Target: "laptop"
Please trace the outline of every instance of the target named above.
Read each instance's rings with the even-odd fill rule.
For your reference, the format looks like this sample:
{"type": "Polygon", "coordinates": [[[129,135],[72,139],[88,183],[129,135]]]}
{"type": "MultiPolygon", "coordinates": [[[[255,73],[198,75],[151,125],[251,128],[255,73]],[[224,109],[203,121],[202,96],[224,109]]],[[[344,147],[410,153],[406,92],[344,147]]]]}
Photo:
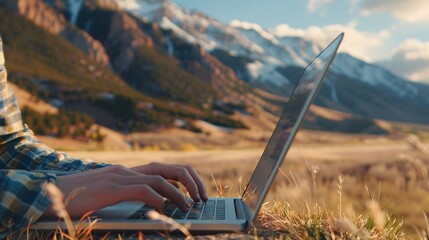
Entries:
{"type": "MultiPolygon", "coordinates": [[[[210,198],[206,203],[200,202],[194,202],[188,212],[182,212],[173,204],[167,202],[164,214],[174,219],[177,223],[188,225],[191,232],[227,232],[246,231],[254,220],[275,177],[277,172],[287,153],[307,111],[317,95],[344,35],[342,32],[338,37],[331,42],[305,69],[288,102],[284,108],[283,112],[241,198],[210,198]]],[[[93,227],[94,230],[120,231],[134,230],[143,231],[163,231],[169,227],[162,221],[148,219],[147,213],[153,209],[142,202],[130,201],[107,207],[92,213],[99,219],[93,227]]],[[[41,219],[32,227],[36,229],[55,229],[59,226],[65,228],[64,224],[55,219],[41,219]]]]}

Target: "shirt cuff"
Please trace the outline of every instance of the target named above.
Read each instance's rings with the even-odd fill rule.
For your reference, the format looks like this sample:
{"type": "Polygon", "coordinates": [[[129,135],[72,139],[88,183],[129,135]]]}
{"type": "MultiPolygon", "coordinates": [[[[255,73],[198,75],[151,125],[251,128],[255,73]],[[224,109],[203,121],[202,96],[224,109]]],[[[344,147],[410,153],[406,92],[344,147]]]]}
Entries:
{"type": "Polygon", "coordinates": [[[46,192],[42,189],[42,185],[47,182],[56,183],[56,175],[48,173],[39,173],[17,170],[6,171],[6,176],[0,174],[0,179],[4,182],[1,183],[2,189],[0,193],[0,239],[12,233],[26,228],[30,224],[38,220],[48,208],[52,204],[46,192]]]}

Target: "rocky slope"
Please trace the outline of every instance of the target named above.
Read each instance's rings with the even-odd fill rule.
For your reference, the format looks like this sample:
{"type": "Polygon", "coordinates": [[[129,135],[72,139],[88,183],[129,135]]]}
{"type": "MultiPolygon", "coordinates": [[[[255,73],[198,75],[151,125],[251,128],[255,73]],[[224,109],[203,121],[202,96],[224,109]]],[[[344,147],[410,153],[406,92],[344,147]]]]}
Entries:
{"type": "MultiPolygon", "coordinates": [[[[185,9],[168,0],[114,0],[119,6],[139,18],[158,23],[162,28],[171,30],[184,41],[193,44],[198,44],[217,57],[226,65],[233,69],[236,75],[253,85],[283,96],[288,96],[291,92],[304,67],[324,48],[320,44],[295,37],[280,37],[256,24],[235,21],[227,25],[200,12],[185,9]]],[[[429,86],[412,82],[397,76],[379,66],[367,63],[348,54],[340,53],[334,62],[331,71],[318,99],[317,103],[326,107],[370,118],[381,118],[396,121],[423,123],[429,123],[429,102],[426,96],[429,94],[429,86]]]]}
{"type": "Polygon", "coordinates": [[[109,58],[102,44],[94,39],[87,33],[76,28],[69,24],[67,20],[63,16],[63,15],[55,11],[44,2],[41,0],[2,0],[0,3],[7,9],[18,13],[25,17],[44,29],[53,34],[61,36],[69,41],[82,51],[86,53],[89,57],[99,63],[105,65],[109,65],[109,58]]]}
{"type": "MultiPolygon", "coordinates": [[[[296,38],[276,38],[265,30],[226,25],[201,13],[188,11],[168,1],[58,0],[0,0],[0,15],[14,20],[15,27],[0,26],[7,48],[11,80],[40,97],[62,108],[81,112],[92,116],[97,123],[124,132],[153,130],[174,126],[200,133],[205,129],[194,124],[203,122],[229,129],[244,129],[250,127],[257,130],[270,131],[282,106],[285,102],[305,64],[321,49],[319,45],[296,38]],[[278,89],[283,89],[279,97],[255,87],[279,94],[278,89]]],[[[416,115],[417,110],[409,107],[408,100],[400,103],[398,109],[385,107],[396,100],[395,87],[388,88],[393,92],[375,103],[364,101],[380,93],[375,87],[367,91],[367,82],[344,73],[342,64],[334,67],[318,101],[320,105],[350,113],[338,119],[327,118],[323,111],[313,111],[306,126],[310,128],[352,132],[363,131],[375,133],[383,133],[376,123],[366,117],[419,122],[425,117],[426,109],[421,107],[421,115],[416,115]],[[407,114],[401,114],[401,108],[405,108],[407,114]],[[357,86],[365,90],[356,92],[357,86]],[[359,128],[352,127],[359,122],[359,128]],[[357,118],[352,115],[364,115],[357,118]]],[[[351,67],[370,69],[368,77],[379,76],[377,67],[352,60],[351,67]]],[[[414,102],[419,103],[420,98],[416,98],[414,102]]],[[[352,58],[344,55],[347,61],[352,58]]]]}

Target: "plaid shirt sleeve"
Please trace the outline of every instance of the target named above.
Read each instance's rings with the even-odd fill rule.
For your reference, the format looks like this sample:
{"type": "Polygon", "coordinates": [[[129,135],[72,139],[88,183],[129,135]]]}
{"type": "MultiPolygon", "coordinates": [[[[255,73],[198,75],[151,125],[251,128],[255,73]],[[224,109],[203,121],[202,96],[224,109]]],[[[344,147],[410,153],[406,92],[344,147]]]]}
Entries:
{"type": "Polygon", "coordinates": [[[37,220],[50,205],[50,200],[40,186],[46,182],[55,182],[58,175],[69,174],[107,166],[107,164],[93,163],[86,163],[80,159],[70,158],[65,153],[60,153],[50,148],[41,142],[34,136],[32,131],[22,122],[20,111],[13,92],[7,83],[7,73],[4,67],[4,58],[2,48],[2,42],[0,37],[0,239],[6,236],[10,233],[25,228],[28,224],[37,220]]]}
{"type": "Polygon", "coordinates": [[[46,197],[46,193],[42,190],[41,185],[46,182],[53,182],[55,179],[55,175],[49,174],[16,170],[0,170],[0,221],[0,238],[2,239],[12,232],[14,232],[24,228],[31,222],[39,218],[50,204],[50,200],[46,197]]]}

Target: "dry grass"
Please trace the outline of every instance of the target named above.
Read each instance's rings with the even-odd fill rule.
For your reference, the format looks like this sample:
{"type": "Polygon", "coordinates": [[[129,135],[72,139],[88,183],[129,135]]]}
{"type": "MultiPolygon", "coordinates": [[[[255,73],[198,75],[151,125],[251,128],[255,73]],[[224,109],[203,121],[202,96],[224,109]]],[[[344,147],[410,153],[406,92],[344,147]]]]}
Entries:
{"type": "Polygon", "coordinates": [[[169,226],[168,231],[173,231],[177,230],[184,234],[188,240],[195,239],[189,231],[189,226],[185,225],[182,225],[174,221],[173,219],[159,213],[155,211],[149,211],[148,214],[149,219],[158,220],[164,223],[168,226],[169,226]]]}
{"type": "MultiPolygon", "coordinates": [[[[381,209],[378,203],[370,197],[367,202],[368,210],[365,214],[357,215],[352,211],[343,212],[342,192],[344,180],[339,175],[337,184],[338,192],[338,212],[332,212],[324,206],[317,203],[310,203],[306,200],[295,206],[286,201],[275,201],[271,204],[265,204],[262,208],[257,219],[249,233],[256,239],[262,238],[277,239],[388,239],[405,239],[404,234],[401,230],[402,224],[397,222],[381,209]]],[[[62,239],[66,240],[99,238],[104,239],[123,239],[122,235],[112,236],[106,235],[101,237],[91,235],[92,229],[96,221],[88,218],[89,213],[82,218],[79,224],[75,226],[71,225],[71,221],[66,211],[62,193],[52,184],[46,184],[44,187],[51,198],[58,216],[64,219],[68,233],[63,232],[59,227],[54,233],[42,235],[36,232],[32,232],[27,229],[25,233],[32,239],[62,239]],[[89,222],[83,228],[79,225],[85,221],[89,222]]],[[[188,230],[188,226],[184,226],[177,223],[172,219],[155,212],[150,212],[149,218],[164,221],[169,228],[162,237],[170,239],[169,231],[180,230],[187,239],[195,239],[188,230]]],[[[225,191],[229,188],[213,177],[213,181],[217,191],[217,195],[221,197],[230,195],[232,191],[225,191]]],[[[285,179],[300,187],[305,182],[293,177],[289,178],[285,179]]],[[[77,190],[68,197],[67,202],[81,191],[77,190]]],[[[309,186],[314,186],[315,176],[312,176],[309,186]]],[[[140,231],[135,237],[143,240],[143,236],[140,231]]],[[[231,235],[217,235],[216,237],[227,238],[231,235]]],[[[425,239],[423,234],[427,233],[423,230],[421,239],[425,239]]],[[[237,187],[238,191],[242,191],[243,187],[237,187]]],[[[312,175],[318,172],[312,170],[312,175]]],[[[239,186],[244,185],[240,181],[239,186]]]]}
{"type": "MultiPolygon", "coordinates": [[[[429,239],[429,224],[425,212],[429,210],[426,204],[429,200],[429,173],[427,168],[429,156],[424,144],[413,136],[407,139],[410,148],[414,150],[413,154],[402,155],[388,162],[354,162],[353,164],[332,162],[286,161],[272,186],[269,196],[250,232],[239,236],[248,238],[293,239],[311,238],[318,239],[429,239]]],[[[207,183],[212,182],[209,186],[208,191],[211,196],[234,197],[240,196],[248,179],[237,176],[249,176],[254,166],[250,164],[243,164],[238,168],[232,168],[229,162],[222,163],[212,162],[195,166],[207,183]]],[[[10,236],[9,239],[23,238],[34,239],[93,239],[91,225],[86,224],[84,228],[74,225],[74,231],[69,229],[66,233],[59,230],[49,234],[31,231],[27,228],[20,233],[10,236]]],[[[122,239],[122,236],[106,235],[98,238],[107,239],[122,239]]],[[[237,235],[217,235],[213,238],[237,238],[237,235]]],[[[145,237],[140,233],[136,233],[133,239],[145,237]]],[[[85,217],[81,221],[91,222],[95,221],[85,217]]],[[[168,230],[163,237],[169,238],[168,230]]],[[[160,214],[154,218],[164,218],[160,214]]],[[[193,237],[187,233],[187,238],[193,237]]],[[[171,219],[164,219],[167,223],[171,219]]],[[[176,225],[175,229],[181,228],[176,225]]]]}
{"type": "MultiPolygon", "coordinates": [[[[338,193],[337,212],[328,209],[326,205],[322,205],[312,199],[301,199],[301,201],[294,201],[293,205],[288,201],[283,200],[279,201],[274,201],[273,204],[263,206],[259,215],[258,220],[254,225],[254,229],[257,230],[259,235],[266,236],[275,236],[275,233],[283,233],[281,238],[292,239],[405,239],[405,235],[402,230],[402,222],[398,222],[381,209],[377,201],[369,197],[367,204],[367,211],[362,214],[357,214],[350,209],[346,212],[343,211],[343,185],[344,181],[340,174],[337,184],[338,193]]],[[[313,197],[317,189],[312,189],[315,184],[315,175],[309,178],[310,191],[313,197]]],[[[303,182],[294,180],[292,181],[298,186],[303,182]]],[[[311,171],[312,175],[317,174],[317,171],[311,171]]],[[[286,179],[291,182],[291,177],[286,179]]],[[[280,238],[277,235],[276,239],[280,238]]]]}
{"type": "MultiPolygon", "coordinates": [[[[387,218],[385,213],[376,208],[369,213],[364,215],[352,216],[344,215],[340,217],[336,215],[322,206],[316,204],[311,207],[308,203],[304,209],[293,209],[286,201],[275,202],[272,206],[263,208],[255,227],[258,231],[260,235],[268,235],[280,232],[283,233],[285,238],[292,239],[404,239],[405,235],[401,230],[402,225],[392,218],[387,218]],[[374,219],[387,219],[382,225],[374,219]]],[[[375,201],[373,204],[378,205],[375,201]]]]}

